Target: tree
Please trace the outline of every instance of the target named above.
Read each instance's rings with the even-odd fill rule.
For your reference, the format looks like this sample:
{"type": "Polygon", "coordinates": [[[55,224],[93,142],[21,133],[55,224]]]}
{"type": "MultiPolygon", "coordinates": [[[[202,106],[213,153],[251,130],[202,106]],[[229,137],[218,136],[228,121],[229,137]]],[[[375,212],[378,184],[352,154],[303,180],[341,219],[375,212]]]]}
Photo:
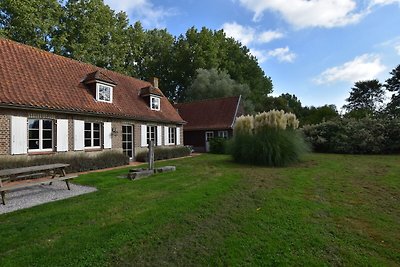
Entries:
{"type": "Polygon", "coordinates": [[[64,7],[64,11],[61,19],[61,23],[54,40],[56,53],[98,66],[122,72],[124,72],[125,59],[129,46],[126,32],[129,24],[126,13],[121,12],[117,14],[100,0],[83,1],[77,0],[69,0],[64,7]]]}
{"type": "Polygon", "coordinates": [[[309,125],[316,124],[334,119],[339,117],[339,114],[335,105],[325,105],[323,106],[318,107],[310,106],[312,107],[307,107],[307,106],[302,109],[302,113],[301,118],[299,118],[301,125],[309,125]]]}
{"type": "Polygon", "coordinates": [[[252,102],[248,97],[250,93],[250,89],[247,85],[238,83],[239,82],[234,81],[226,71],[219,71],[214,68],[209,70],[203,69],[197,69],[197,75],[192,84],[187,90],[188,96],[185,101],[191,101],[203,99],[214,98],[218,98],[232,96],[237,96],[241,95],[244,107],[246,113],[252,113],[254,110],[254,106],[252,102]]]}
{"type": "Polygon", "coordinates": [[[342,107],[347,110],[347,116],[352,117],[360,118],[365,117],[369,115],[374,115],[378,113],[380,109],[384,99],[384,93],[382,85],[377,79],[372,80],[362,81],[356,82],[350,93],[350,95],[346,100],[348,103],[342,107]]]}
{"type": "Polygon", "coordinates": [[[0,0],[0,31],[2,35],[18,42],[37,47],[49,51],[53,50],[52,40],[56,31],[60,26],[59,19],[62,13],[62,8],[60,4],[57,0],[0,0]]]}
{"type": "Polygon", "coordinates": [[[393,117],[400,117],[400,65],[399,65],[389,73],[393,76],[386,80],[384,86],[388,91],[393,92],[393,94],[390,101],[387,105],[386,110],[389,115],[393,117]]]}
{"type": "Polygon", "coordinates": [[[213,68],[227,71],[231,78],[241,84],[245,84],[249,86],[251,92],[250,97],[253,103],[258,105],[258,112],[263,110],[261,102],[268,94],[272,92],[272,83],[271,78],[267,77],[259,65],[256,58],[252,56],[247,48],[231,38],[227,38],[223,30],[213,31],[204,27],[200,31],[193,27],[184,34],[178,37],[175,44],[174,48],[174,68],[175,74],[173,80],[176,81],[176,91],[177,93],[176,100],[182,102],[189,96],[187,91],[197,74],[197,69],[211,69],[213,68]]]}

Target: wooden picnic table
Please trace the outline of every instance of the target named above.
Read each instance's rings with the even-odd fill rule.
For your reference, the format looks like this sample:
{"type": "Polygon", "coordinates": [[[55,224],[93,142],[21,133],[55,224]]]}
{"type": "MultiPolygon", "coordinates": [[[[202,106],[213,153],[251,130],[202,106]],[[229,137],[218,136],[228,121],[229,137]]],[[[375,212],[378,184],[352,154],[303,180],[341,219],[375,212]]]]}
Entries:
{"type": "Polygon", "coordinates": [[[68,189],[70,191],[69,180],[78,176],[76,175],[66,175],[65,168],[69,166],[69,164],[59,163],[51,164],[35,166],[0,170],[0,189],[2,200],[2,204],[5,205],[5,193],[10,190],[17,189],[48,183],[51,185],[53,181],[65,181],[68,189]],[[43,177],[48,177],[44,179],[43,177]]]}

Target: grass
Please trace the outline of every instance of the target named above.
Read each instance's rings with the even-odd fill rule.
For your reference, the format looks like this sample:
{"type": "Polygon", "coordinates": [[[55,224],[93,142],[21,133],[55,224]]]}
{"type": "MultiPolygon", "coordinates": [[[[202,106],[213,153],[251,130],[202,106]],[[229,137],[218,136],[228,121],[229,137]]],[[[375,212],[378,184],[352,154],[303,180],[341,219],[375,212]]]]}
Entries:
{"type": "Polygon", "coordinates": [[[158,165],[177,165],[177,172],[165,173],[134,182],[116,178],[128,170],[118,170],[82,175],[77,181],[82,184],[96,186],[99,190],[93,193],[7,214],[0,215],[0,266],[152,266],[167,265],[171,266],[224,265],[232,266],[257,265],[347,265],[393,266],[400,264],[400,156],[361,156],[310,154],[301,163],[285,168],[268,168],[234,164],[228,156],[210,155],[158,163],[158,165]]]}

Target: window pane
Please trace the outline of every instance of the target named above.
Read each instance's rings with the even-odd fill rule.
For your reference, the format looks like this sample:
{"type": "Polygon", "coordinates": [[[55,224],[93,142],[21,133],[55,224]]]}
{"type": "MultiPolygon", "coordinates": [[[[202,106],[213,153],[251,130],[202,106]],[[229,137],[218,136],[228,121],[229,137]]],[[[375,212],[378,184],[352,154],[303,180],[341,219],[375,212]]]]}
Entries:
{"type": "Polygon", "coordinates": [[[99,100],[108,101],[112,100],[111,99],[111,88],[107,86],[101,85],[99,85],[99,100]]]}
{"type": "Polygon", "coordinates": [[[29,140],[29,149],[39,149],[39,140],[29,140]]]}
{"type": "Polygon", "coordinates": [[[93,141],[93,145],[96,146],[100,146],[100,139],[94,139],[93,141]]]}
{"type": "Polygon", "coordinates": [[[52,140],[43,140],[42,146],[43,144],[43,149],[48,149],[52,148],[52,140]]]}
{"type": "Polygon", "coordinates": [[[89,139],[85,139],[85,147],[90,147],[91,145],[91,140],[89,139]]]}
{"type": "Polygon", "coordinates": [[[96,123],[93,123],[93,128],[95,131],[99,131],[100,127],[100,124],[96,123]]]}
{"type": "Polygon", "coordinates": [[[50,120],[43,120],[43,129],[52,129],[52,121],[50,120]]]}
{"type": "Polygon", "coordinates": [[[39,139],[39,130],[29,130],[29,139],[39,139]]]}
{"type": "Polygon", "coordinates": [[[94,138],[99,138],[100,136],[100,132],[99,131],[95,131],[93,132],[94,138]]]}
{"type": "Polygon", "coordinates": [[[28,121],[29,129],[39,129],[39,120],[37,120],[29,119],[28,121]]]}
{"type": "Polygon", "coordinates": [[[90,139],[91,137],[91,131],[85,131],[85,139],[88,139],[86,138],[90,139]]]}
{"type": "Polygon", "coordinates": [[[52,139],[52,131],[46,130],[44,130],[43,133],[43,139],[52,139]]]}
{"type": "Polygon", "coordinates": [[[127,146],[127,143],[124,142],[123,144],[122,142],[122,146],[123,150],[126,150],[127,146]]]}
{"type": "Polygon", "coordinates": [[[85,123],[85,130],[91,130],[91,123],[85,123]]]}
{"type": "Polygon", "coordinates": [[[125,140],[129,141],[132,141],[132,136],[130,133],[128,136],[127,134],[127,139],[125,140]]]}

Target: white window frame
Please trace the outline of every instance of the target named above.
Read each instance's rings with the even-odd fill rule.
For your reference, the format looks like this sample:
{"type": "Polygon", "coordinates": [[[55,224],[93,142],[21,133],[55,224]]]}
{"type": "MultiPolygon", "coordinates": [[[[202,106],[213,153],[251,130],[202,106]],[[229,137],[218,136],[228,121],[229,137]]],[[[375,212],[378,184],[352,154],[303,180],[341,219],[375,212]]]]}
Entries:
{"type": "Polygon", "coordinates": [[[176,132],[176,127],[169,127],[168,130],[168,144],[172,145],[176,144],[176,136],[177,130],[176,132]],[[172,143],[171,141],[172,139],[172,143]]]}
{"type": "Polygon", "coordinates": [[[28,143],[27,141],[28,152],[52,152],[54,149],[54,121],[50,119],[39,119],[31,118],[29,119],[28,120],[28,128],[27,126],[28,134],[28,143]],[[29,125],[30,121],[34,121],[35,120],[39,121],[39,130],[38,128],[39,134],[39,141],[38,139],[39,144],[39,148],[37,149],[30,149],[29,146],[29,141],[33,139],[30,139],[29,136],[29,132],[30,130],[29,125]],[[43,149],[43,121],[50,121],[52,125],[51,134],[51,148],[49,148],[43,149]]]}
{"type": "Polygon", "coordinates": [[[100,149],[101,147],[102,136],[101,135],[101,123],[95,122],[86,122],[85,120],[84,127],[84,145],[84,149],[100,149]],[[87,123],[91,124],[91,131],[90,129],[91,134],[90,138],[91,144],[91,146],[86,146],[86,139],[87,139],[85,135],[86,130],[85,126],[87,123]],[[98,124],[99,126],[99,146],[94,146],[94,124],[98,124]]]}
{"type": "Polygon", "coordinates": [[[225,138],[223,139],[228,139],[228,131],[224,130],[226,131],[218,131],[218,137],[225,138]]]}
{"type": "Polygon", "coordinates": [[[150,96],[150,106],[151,110],[154,110],[159,111],[160,109],[161,102],[161,98],[159,97],[154,96],[150,96]],[[153,102],[157,102],[155,103],[158,104],[157,106],[153,108],[153,102]]]}
{"type": "Polygon", "coordinates": [[[149,141],[153,138],[151,138],[152,133],[151,129],[154,129],[154,140],[153,139],[154,143],[154,146],[157,146],[158,145],[157,138],[158,137],[157,134],[158,127],[154,125],[147,125],[146,132],[146,139],[147,145],[149,145],[149,141]]]}
{"type": "Polygon", "coordinates": [[[113,101],[113,87],[109,85],[102,83],[96,83],[96,100],[100,102],[112,103],[113,101]],[[109,89],[110,96],[109,97],[110,100],[108,100],[100,99],[100,88],[101,86],[106,88],[109,89]]]}
{"type": "Polygon", "coordinates": [[[122,145],[123,153],[128,156],[129,156],[131,160],[134,156],[134,125],[124,124],[122,126],[122,132],[121,130],[122,137],[121,142],[122,140],[122,145]],[[130,149],[126,148],[128,144],[132,145],[130,149]],[[124,129],[130,129],[130,134],[129,131],[124,131],[124,129]],[[129,139],[125,137],[131,136],[130,137],[131,140],[126,140],[129,139]],[[128,155],[128,151],[130,151],[132,155],[128,155]],[[125,150],[124,147],[124,143],[125,145],[125,150]]]}

